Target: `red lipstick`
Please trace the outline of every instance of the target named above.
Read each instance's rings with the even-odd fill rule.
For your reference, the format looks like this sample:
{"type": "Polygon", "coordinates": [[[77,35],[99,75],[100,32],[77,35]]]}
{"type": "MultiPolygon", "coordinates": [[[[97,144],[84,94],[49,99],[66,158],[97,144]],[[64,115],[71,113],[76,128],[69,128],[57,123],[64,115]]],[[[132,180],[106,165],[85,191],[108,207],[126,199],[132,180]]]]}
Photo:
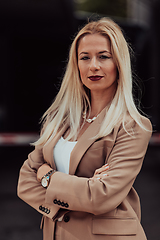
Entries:
{"type": "Polygon", "coordinates": [[[92,81],[99,81],[102,77],[103,79],[103,76],[95,75],[91,76],[88,78],[92,81]]]}

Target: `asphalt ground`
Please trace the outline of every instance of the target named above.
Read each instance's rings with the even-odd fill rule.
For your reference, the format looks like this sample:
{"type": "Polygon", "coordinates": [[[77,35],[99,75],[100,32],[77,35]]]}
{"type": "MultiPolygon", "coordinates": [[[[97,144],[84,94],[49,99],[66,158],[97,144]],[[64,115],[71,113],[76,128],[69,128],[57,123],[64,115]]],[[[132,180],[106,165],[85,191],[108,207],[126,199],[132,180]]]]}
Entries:
{"type": "MultiPolygon", "coordinates": [[[[40,223],[41,219],[41,215],[17,197],[16,193],[19,170],[24,160],[26,159],[29,152],[32,151],[32,147],[18,146],[8,146],[0,147],[1,170],[0,179],[1,187],[0,196],[0,240],[42,240],[42,232],[39,228],[40,223]]],[[[142,224],[144,228],[147,235],[148,240],[159,240],[160,238],[160,179],[160,145],[150,145],[147,152],[143,165],[142,169],[135,183],[135,187],[139,195],[141,200],[142,214],[142,224]]]]}

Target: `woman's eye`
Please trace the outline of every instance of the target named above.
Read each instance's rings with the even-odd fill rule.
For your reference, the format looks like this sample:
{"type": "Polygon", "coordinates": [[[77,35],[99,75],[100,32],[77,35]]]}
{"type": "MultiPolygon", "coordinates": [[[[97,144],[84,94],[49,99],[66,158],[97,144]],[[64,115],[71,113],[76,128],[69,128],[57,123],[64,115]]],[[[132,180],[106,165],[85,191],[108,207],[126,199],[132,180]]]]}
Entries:
{"type": "Polygon", "coordinates": [[[87,56],[85,56],[80,59],[81,60],[88,60],[90,58],[87,56]]]}
{"type": "Polygon", "coordinates": [[[105,55],[100,55],[100,59],[110,59],[110,57],[105,55]]]}

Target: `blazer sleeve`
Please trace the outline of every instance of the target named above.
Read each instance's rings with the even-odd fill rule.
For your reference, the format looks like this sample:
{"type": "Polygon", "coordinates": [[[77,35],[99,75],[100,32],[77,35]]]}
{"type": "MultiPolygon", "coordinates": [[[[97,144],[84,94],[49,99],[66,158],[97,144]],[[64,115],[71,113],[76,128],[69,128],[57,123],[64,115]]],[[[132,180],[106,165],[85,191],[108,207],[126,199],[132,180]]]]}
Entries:
{"type": "Polygon", "coordinates": [[[64,173],[58,172],[52,175],[49,187],[47,189],[45,196],[45,203],[48,204],[57,206],[58,202],[61,206],[59,207],[66,209],[66,205],[68,210],[88,212],[97,215],[106,213],[114,209],[125,199],[129,192],[133,184],[136,177],[140,171],[142,164],[144,156],[146,152],[149,140],[151,135],[152,129],[150,121],[144,117],[143,122],[144,124],[149,131],[144,130],[133,120],[126,124],[126,129],[121,127],[117,134],[115,143],[111,152],[107,160],[105,161],[109,163],[109,170],[107,171],[107,175],[100,180],[92,181],[94,180],[82,177],[78,177],[74,175],[69,175],[64,173]],[[59,203],[65,203],[65,206],[59,203]]]}
{"type": "Polygon", "coordinates": [[[44,160],[42,150],[42,148],[38,147],[36,147],[34,151],[29,154],[28,158],[24,163],[20,170],[19,178],[18,182],[17,191],[18,196],[23,200],[42,214],[48,216],[46,217],[52,218],[57,212],[59,208],[55,205],[51,204],[45,204],[45,199],[46,189],[41,186],[41,185],[42,184],[37,181],[37,170],[43,163],[44,165],[44,160]]]}

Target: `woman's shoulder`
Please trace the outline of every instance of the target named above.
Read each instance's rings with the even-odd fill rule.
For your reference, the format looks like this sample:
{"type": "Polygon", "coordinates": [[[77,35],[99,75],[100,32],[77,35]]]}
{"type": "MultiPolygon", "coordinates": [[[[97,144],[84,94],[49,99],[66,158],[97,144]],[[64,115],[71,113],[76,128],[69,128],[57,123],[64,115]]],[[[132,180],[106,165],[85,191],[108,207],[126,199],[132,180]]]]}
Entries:
{"type": "Polygon", "coordinates": [[[151,131],[152,133],[152,124],[150,120],[148,120],[150,119],[146,117],[141,115],[141,120],[143,124],[146,128],[147,129],[151,131]]]}
{"type": "Polygon", "coordinates": [[[137,130],[135,131],[140,131],[147,132],[145,133],[151,135],[152,133],[152,125],[150,119],[145,116],[138,114],[140,115],[134,118],[128,113],[124,116],[126,117],[121,118],[120,122],[119,123],[119,130],[123,129],[125,130],[132,129],[130,128],[137,130]]]}
{"type": "Polygon", "coordinates": [[[138,119],[141,123],[142,122],[143,125],[147,127],[148,126],[152,127],[151,121],[147,117],[140,114],[136,117],[134,119],[128,112],[125,117],[125,123],[127,124],[131,123],[135,123],[136,125],[138,119]]]}

